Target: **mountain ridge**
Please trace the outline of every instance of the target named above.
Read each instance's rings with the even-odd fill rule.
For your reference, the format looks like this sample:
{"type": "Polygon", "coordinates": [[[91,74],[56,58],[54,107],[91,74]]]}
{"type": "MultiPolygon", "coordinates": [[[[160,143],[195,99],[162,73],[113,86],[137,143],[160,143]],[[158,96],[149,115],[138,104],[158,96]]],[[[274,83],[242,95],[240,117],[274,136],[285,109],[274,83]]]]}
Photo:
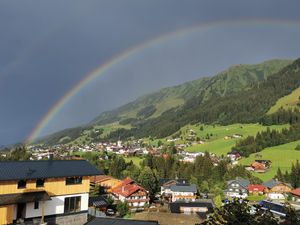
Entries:
{"type": "MultiPolygon", "coordinates": [[[[39,142],[51,144],[58,143],[67,143],[74,140],[88,130],[92,130],[96,127],[111,124],[115,124],[130,125],[129,129],[133,127],[138,127],[146,121],[150,121],[149,123],[157,118],[163,118],[170,111],[178,110],[188,102],[196,99],[201,104],[212,99],[233,95],[233,94],[250,89],[273,74],[292,63],[292,60],[282,60],[276,59],[262,62],[258,64],[241,64],[232,66],[225,70],[211,77],[205,77],[178,85],[171,87],[164,88],[156,92],[145,95],[138,98],[134,101],[126,104],[113,110],[102,113],[88,124],[84,126],[66,129],[55,133],[39,140],[39,142]]],[[[123,127],[122,129],[127,129],[123,127]]]]}

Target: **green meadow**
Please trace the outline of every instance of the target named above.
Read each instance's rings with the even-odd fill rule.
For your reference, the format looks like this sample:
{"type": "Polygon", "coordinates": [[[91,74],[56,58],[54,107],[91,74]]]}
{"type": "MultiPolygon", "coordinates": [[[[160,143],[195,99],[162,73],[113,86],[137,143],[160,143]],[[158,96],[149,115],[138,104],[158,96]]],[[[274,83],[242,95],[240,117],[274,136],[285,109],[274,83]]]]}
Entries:
{"type": "Polygon", "coordinates": [[[272,106],[268,112],[268,114],[270,114],[275,113],[279,108],[290,109],[297,107],[297,103],[298,105],[300,101],[300,87],[299,87],[290,94],[279,99],[273,107],[272,106]]]}
{"type": "MultiPolygon", "coordinates": [[[[236,142],[241,139],[237,138],[229,139],[225,139],[225,136],[230,136],[236,134],[242,135],[242,139],[250,135],[254,135],[260,131],[266,130],[267,126],[263,126],[259,124],[235,124],[231,125],[225,126],[214,125],[216,126],[210,125],[196,125],[191,126],[191,125],[185,127],[181,129],[183,136],[187,137],[191,128],[196,133],[196,137],[200,137],[202,140],[206,140],[204,144],[199,144],[188,147],[187,150],[191,152],[203,152],[207,151],[213,153],[220,156],[222,155],[226,155],[236,143],[236,142]],[[207,135],[209,136],[209,139],[206,139],[207,135]],[[201,131],[201,126],[204,128],[201,131]]],[[[288,125],[276,125],[274,126],[269,126],[271,130],[272,129],[280,130],[285,127],[288,127],[288,125]]]]}
{"type": "MultiPolygon", "coordinates": [[[[292,162],[296,162],[296,160],[300,160],[300,152],[299,150],[295,150],[296,146],[300,144],[300,140],[297,140],[299,141],[291,142],[286,144],[268,148],[265,149],[259,153],[263,156],[260,159],[272,160],[272,165],[270,169],[265,173],[252,173],[256,176],[264,181],[273,178],[276,173],[278,168],[280,168],[284,174],[285,171],[290,171],[292,162]]],[[[245,165],[250,165],[256,158],[255,159],[255,154],[251,154],[248,158],[244,158],[240,160],[240,164],[245,165]]]]}
{"type": "Polygon", "coordinates": [[[132,163],[139,167],[141,162],[142,162],[143,158],[141,157],[133,156],[135,157],[124,157],[125,162],[128,163],[131,161],[134,162],[132,163]]]}

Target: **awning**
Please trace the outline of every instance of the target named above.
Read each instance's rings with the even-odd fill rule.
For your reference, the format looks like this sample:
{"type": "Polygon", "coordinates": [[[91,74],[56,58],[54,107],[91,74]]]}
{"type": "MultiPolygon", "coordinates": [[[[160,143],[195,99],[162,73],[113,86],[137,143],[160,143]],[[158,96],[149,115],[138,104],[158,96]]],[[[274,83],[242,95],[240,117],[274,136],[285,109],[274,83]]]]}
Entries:
{"type": "Polygon", "coordinates": [[[37,192],[31,192],[16,194],[12,194],[0,195],[0,206],[5,205],[10,205],[15,204],[32,202],[41,201],[51,200],[51,198],[46,191],[41,191],[37,192]]]}

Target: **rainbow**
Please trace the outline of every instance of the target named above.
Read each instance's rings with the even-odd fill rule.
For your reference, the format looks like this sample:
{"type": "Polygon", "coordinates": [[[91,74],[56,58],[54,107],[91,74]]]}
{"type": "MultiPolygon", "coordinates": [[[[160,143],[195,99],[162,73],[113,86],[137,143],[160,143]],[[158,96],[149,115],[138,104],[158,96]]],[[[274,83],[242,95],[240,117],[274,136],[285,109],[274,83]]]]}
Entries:
{"type": "Polygon", "coordinates": [[[265,19],[252,19],[248,20],[234,20],[220,21],[206,22],[198,25],[177,30],[148,40],[130,48],[121,53],[116,55],[89,73],[56,102],[39,122],[27,138],[25,143],[29,144],[38,138],[42,131],[47,125],[64,106],[73,98],[85,87],[98,77],[106,73],[110,69],[121,62],[122,62],[139,53],[142,51],[152,47],[160,45],[175,37],[181,37],[188,34],[195,32],[203,31],[207,29],[227,27],[230,26],[238,26],[242,25],[245,26],[254,25],[258,26],[279,25],[287,26],[296,27],[300,26],[300,22],[298,21],[285,20],[265,19]]]}

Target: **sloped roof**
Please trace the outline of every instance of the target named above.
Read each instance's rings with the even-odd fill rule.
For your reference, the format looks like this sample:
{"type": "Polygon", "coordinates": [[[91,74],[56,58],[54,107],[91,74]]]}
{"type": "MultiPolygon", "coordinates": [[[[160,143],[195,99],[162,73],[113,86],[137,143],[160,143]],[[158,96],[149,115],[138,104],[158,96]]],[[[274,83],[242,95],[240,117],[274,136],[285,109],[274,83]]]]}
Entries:
{"type": "Polygon", "coordinates": [[[282,182],[283,181],[279,181],[275,179],[272,179],[262,184],[264,185],[264,186],[270,189],[271,189],[276,186],[280,184],[286,185],[287,186],[291,188],[291,184],[282,182]]]}
{"type": "Polygon", "coordinates": [[[108,206],[108,202],[106,197],[102,196],[97,196],[95,197],[89,197],[89,206],[102,207],[106,207],[108,206]]]}
{"type": "Polygon", "coordinates": [[[120,184],[112,189],[112,193],[113,193],[127,197],[138,191],[148,192],[145,189],[138,185],[130,178],[125,178],[120,184]]]}
{"type": "Polygon", "coordinates": [[[185,184],[180,185],[176,184],[178,185],[172,185],[170,188],[172,192],[191,192],[195,193],[197,192],[197,188],[195,184],[187,185],[183,185],[185,184]]]}
{"type": "Polygon", "coordinates": [[[235,182],[239,183],[240,185],[241,186],[247,189],[247,188],[250,183],[250,181],[239,177],[238,177],[234,180],[232,180],[228,181],[228,184],[235,182]]]}
{"type": "Polygon", "coordinates": [[[277,185],[281,183],[277,180],[273,179],[270,180],[263,183],[264,186],[271,189],[272,188],[277,185]]]}
{"type": "Polygon", "coordinates": [[[109,180],[113,180],[111,179],[116,180],[118,180],[110,176],[104,175],[98,175],[96,176],[91,176],[90,178],[90,182],[93,183],[99,183],[109,180]]]}
{"type": "Polygon", "coordinates": [[[292,194],[300,197],[300,186],[299,188],[292,190],[291,193],[292,194]]]}
{"type": "Polygon", "coordinates": [[[89,222],[84,225],[159,225],[158,221],[142,220],[121,219],[119,218],[105,218],[98,217],[100,218],[96,218],[89,222]]]}
{"type": "Polygon", "coordinates": [[[38,161],[4,161],[0,162],[0,181],[11,180],[18,180],[22,179],[27,180],[27,179],[50,178],[62,177],[81,176],[87,176],[98,175],[103,174],[103,171],[97,169],[88,162],[84,160],[40,160],[38,161]]]}
{"type": "Polygon", "coordinates": [[[249,185],[248,188],[249,191],[256,191],[263,192],[265,188],[263,185],[249,185]]]}
{"type": "Polygon", "coordinates": [[[253,162],[251,165],[251,167],[252,167],[256,170],[262,170],[266,169],[265,165],[262,163],[257,162],[253,162]]]}
{"type": "Polygon", "coordinates": [[[161,178],[163,179],[159,179],[159,185],[162,186],[168,183],[176,182],[178,184],[189,184],[188,180],[186,179],[175,179],[165,178],[161,178]]]}

